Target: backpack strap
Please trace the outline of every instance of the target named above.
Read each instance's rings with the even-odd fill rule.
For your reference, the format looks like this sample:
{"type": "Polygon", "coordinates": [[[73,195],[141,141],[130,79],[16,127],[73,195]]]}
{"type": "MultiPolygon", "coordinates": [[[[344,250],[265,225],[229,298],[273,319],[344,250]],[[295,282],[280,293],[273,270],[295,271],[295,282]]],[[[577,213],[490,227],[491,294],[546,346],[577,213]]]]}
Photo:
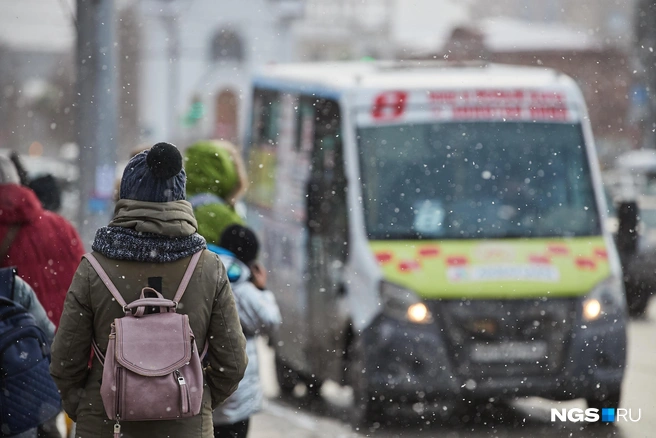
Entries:
{"type": "Polygon", "coordinates": [[[2,241],[0,245],[0,264],[4,263],[8,255],[9,250],[20,229],[22,225],[20,224],[14,224],[8,228],[7,232],[2,241]]]}
{"type": "Polygon", "coordinates": [[[100,264],[97,260],[91,253],[88,253],[83,255],[92,265],[96,272],[110,292],[125,311],[127,304],[115,286],[111,281],[106,273],[100,264]]]}
{"type": "MultiPolygon", "coordinates": [[[[195,269],[200,258],[202,254],[203,250],[201,250],[193,255],[177,291],[173,301],[177,304],[182,297],[186,289],[195,269]]],[[[210,341],[206,340],[203,350],[199,357],[201,361],[203,361],[208,351],[210,341]]]]}
{"type": "MultiPolygon", "coordinates": [[[[95,257],[90,252],[82,256],[87,259],[110,292],[125,311],[126,306],[127,304],[120,294],[115,286],[111,281],[105,271],[95,257]]],[[[94,353],[98,358],[101,364],[104,365],[105,358],[95,340],[92,337],[92,348],[94,353]]]]}
{"type": "MultiPolygon", "coordinates": [[[[109,290],[125,311],[127,308],[127,304],[115,286],[111,281],[102,267],[95,257],[90,252],[82,256],[87,259],[91,264],[105,285],[109,290]]],[[[182,279],[173,301],[177,304],[183,295],[193,274],[196,266],[202,254],[202,250],[193,255],[182,279]]],[[[92,347],[95,354],[103,365],[105,358],[96,342],[92,338],[92,347]]],[[[201,360],[206,356],[209,344],[206,342],[201,356],[201,360]]]]}
{"type": "Polygon", "coordinates": [[[191,259],[173,300],[177,305],[182,297],[188,285],[202,253],[202,250],[193,255],[191,259]]]}
{"type": "Polygon", "coordinates": [[[6,268],[0,268],[0,296],[8,299],[14,302],[14,298],[15,280],[16,272],[14,267],[8,267],[6,268]]]}
{"type": "Polygon", "coordinates": [[[104,367],[105,357],[101,351],[95,340],[96,339],[92,339],[92,346],[94,354],[97,356],[102,366],[103,365],[104,367]]]}
{"type": "Polygon", "coordinates": [[[209,341],[206,340],[203,350],[200,356],[199,356],[201,361],[204,360],[204,359],[207,354],[209,346],[209,341]]]}

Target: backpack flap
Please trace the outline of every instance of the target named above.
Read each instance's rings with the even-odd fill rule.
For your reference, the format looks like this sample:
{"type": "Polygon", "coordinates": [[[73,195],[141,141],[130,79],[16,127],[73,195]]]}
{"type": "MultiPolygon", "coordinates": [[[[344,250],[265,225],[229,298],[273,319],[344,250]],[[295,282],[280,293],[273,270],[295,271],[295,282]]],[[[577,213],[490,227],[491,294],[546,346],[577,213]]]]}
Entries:
{"type": "Polygon", "coordinates": [[[135,317],[129,315],[115,320],[116,347],[115,358],[120,365],[135,373],[145,376],[162,376],[172,373],[189,363],[192,355],[192,342],[193,336],[188,320],[188,316],[171,312],[135,317]]]}

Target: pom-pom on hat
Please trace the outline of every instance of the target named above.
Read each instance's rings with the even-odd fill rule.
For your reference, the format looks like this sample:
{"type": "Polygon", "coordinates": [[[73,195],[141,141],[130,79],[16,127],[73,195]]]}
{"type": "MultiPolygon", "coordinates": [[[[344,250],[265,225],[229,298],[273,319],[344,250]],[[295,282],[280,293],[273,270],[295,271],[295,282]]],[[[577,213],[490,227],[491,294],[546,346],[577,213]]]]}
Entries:
{"type": "Polygon", "coordinates": [[[182,156],[176,147],[169,143],[162,142],[156,144],[151,148],[136,155],[129,161],[123,173],[120,188],[120,199],[127,199],[150,202],[167,202],[185,199],[186,183],[186,175],[182,165],[182,156]]]}

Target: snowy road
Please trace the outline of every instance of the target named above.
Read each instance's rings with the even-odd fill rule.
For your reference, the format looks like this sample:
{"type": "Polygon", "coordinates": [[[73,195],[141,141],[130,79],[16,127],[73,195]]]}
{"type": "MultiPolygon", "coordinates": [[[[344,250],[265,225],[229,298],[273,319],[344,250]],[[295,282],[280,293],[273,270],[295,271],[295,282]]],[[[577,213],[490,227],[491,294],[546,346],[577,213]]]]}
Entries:
{"type": "Polygon", "coordinates": [[[475,420],[443,422],[439,424],[413,424],[388,426],[356,433],[350,427],[347,422],[350,399],[349,390],[330,383],[323,385],[321,399],[309,400],[302,397],[287,399],[278,398],[272,359],[269,351],[263,346],[263,379],[265,390],[270,398],[264,411],[253,418],[249,438],[275,438],[290,437],[307,438],[372,436],[381,438],[404,437],[435,437],[456,438],[467,437],[522,438],[534,437],[635,438],[656,436],[656,298],[651,304],[648,315],[644,320],[632,321],[629,328],[629,353],[628,368],[623,390],[622,407],[629,409],[634,413],[641,409],[641,418],[639,422],[617,422],[615,426],[587,425],[583,423],[551,423],[550,418],[550,407],[586,407],[584,402],[574,401],[559,404],[539,399],[518,400],[509,406],[500,406],[481,412],[475,420]]]}

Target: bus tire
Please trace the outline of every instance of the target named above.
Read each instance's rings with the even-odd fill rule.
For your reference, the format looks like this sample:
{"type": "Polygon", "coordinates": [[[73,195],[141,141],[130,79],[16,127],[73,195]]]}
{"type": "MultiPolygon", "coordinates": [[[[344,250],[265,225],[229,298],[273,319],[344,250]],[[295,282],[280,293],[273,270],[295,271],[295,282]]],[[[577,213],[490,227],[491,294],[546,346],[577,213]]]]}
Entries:
{"type": "Polygon", "coordinates": [[[599,410],[600,413],[603,408],[611,408],[616,409],[620,406],[621,393],[619,389],[616,389],[609,393],[599,397],[590,398],[586,400],[589,408],[594,408],[599,410]]]}
{"type": "Polygon", "coordinates": [[[629,299],[628,306],[628,311],[630,316],[634,318],[638,318],[644,316],[649,303],[649,299],[651,298],[651,293],[643,289],[639,289],[639,293],[629,299]]]}
{"type": "Polygon", "coordinates": [[[313,398],[319,398],[321,393],[321,387],[323,386],[323,382],[313,377],[299,376],[300,380],[305,384],[307,391],[308,397],[313,398]]]}
{"type": "Polygon", "coordinates": [[[350,423],[353,429],[357,430],[366,429],[374,425],[380,414],[378,404],[374,397],[373,393],[369,387],[368,371],[365,364],[364,349],[360,338],[356,336],[352,341],[348,348],[347,381],[351,387],[353,392],[353,405],[349,417],[350,423]]]}
{"type": "Polygon", "coordinates": [[[281,359],[277,353],[275,356],[275,361],[276,375],[281,395],[287,396],[291,396],[297,384],[299,383],[300,379],[297,373],[281,359]]]}

